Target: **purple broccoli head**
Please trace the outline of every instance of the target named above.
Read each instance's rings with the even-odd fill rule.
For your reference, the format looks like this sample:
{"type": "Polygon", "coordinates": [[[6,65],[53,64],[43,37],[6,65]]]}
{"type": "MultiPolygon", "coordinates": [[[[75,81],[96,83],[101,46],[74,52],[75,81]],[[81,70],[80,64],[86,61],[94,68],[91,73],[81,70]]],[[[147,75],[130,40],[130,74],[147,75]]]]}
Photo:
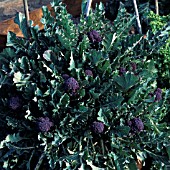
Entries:
{"type": "Polygon", "coordinates": [[[69,91],[73,94],[75,94],[79,88],[79,84],[76,79],[75,79],[72,77],[68,78],[65,82],[65,87],[66,91],[69,91]]]}
{"type": "Polygon", "coordinates": [[[131,63],[132,71],[135,72],[137,67],[136,63],[131,63]]]}
{"type": "Polygon", "coordinates": [[[126,68],[122,67],[120,67],[119,70],[119,75],[124,75],[122,74],[126,73],[126,68]]]}
{"type": "Polygon", "coordinates": [[[104,130],[104,124],[101,122],[94,121],[92,124],[91,129],[92,127],[92,131],[96,134],[99,134],[103,132],[104,130]]]}
{"type": "Polygon", "coordinates": [[[158,88],[157,88],[154,94],[155,94],[155,101],[154,99],[155,103],[157,100],[159,102],[162,98],[162,89],[158,88]]]}
{"type": "Polygon", "coordinates": [[[98,43],[102,41],[102,39],[100,35],[96,30],[93,30],[87,33],[87,34],[90,41],[90,42],[94,43],[98,43]]]}
{"type": "Polygon", "coordinates": [[[53,122],[50,121],[48,117],[42,118],[44,117],[39,117],[41,118],[38,118],[37,124],[40,131],[43,132],[48,132],[53,125],[53,122]]]}
{"type": "Polygon", "coordinates": [[[93,78],[93,72],[90,70],[85,70],[85,74],[88,76],[92,76],[93,78]]]}
{"type": "Polygon", "coordinates": [[[13,109],[14,110],[15,110],[21,107],[21,100],[18,96],[14,96],[10,98],[9,101],[9,107],[13,109]]]}
{"type": "Polygon", "coordinates": [[[161,88],[157,88],[155,92],[156,93],[161,93],[162,95],[162,89],[161,88]]]}
{"type": "Polygon", "coordinates": [[[144,125],[141,119],[139,118],[133,118],[132,120],[128,121],[128,125],[131,129],[132,134],[133,133],[137,133],[141,131],[143,131],[144,127],[144,125]]]}

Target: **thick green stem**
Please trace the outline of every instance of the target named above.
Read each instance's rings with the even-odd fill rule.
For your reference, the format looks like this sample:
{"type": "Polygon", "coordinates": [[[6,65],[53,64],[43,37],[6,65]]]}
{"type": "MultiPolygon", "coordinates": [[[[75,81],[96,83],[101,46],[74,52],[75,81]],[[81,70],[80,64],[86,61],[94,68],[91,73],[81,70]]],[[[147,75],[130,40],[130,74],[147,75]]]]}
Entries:
{"type": "Polygon", "coordinates": [[[105,149],[103,139],[100,139],[101,146],[103,157],[105,154],[105,149]]]}
{"type": "Polygon", "coordinates": [[[36,166],[34,170],[39,170],[45,156],[45,155],[46,154],[42,153],[36,166]]]}

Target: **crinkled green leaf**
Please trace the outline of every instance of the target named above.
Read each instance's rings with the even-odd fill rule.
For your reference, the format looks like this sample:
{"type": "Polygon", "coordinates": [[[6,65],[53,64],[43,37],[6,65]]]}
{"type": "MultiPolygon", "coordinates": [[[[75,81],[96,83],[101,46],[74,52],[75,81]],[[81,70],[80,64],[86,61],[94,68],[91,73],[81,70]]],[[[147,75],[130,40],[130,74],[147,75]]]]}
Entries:
{"type": "Polygon", "coordinates": [[[27,23],[27,21],[24,14],[23,14],[19,12],[16,14],[16,16],[14,20],[15,23],[18,24],[19,27],[23,34],[25,38],[29,38],[29,31],[28,33],[29,29],[27,23]]]}
{"type": "Polygon", "coordinates": [[[126,91],[130,89],[132,87],[139,81],[137,77],[133,74],[129,73],[125,74],[124,74],[121,76],[116,77],[114,80],[116,84],[122,91],[126,91]]]}

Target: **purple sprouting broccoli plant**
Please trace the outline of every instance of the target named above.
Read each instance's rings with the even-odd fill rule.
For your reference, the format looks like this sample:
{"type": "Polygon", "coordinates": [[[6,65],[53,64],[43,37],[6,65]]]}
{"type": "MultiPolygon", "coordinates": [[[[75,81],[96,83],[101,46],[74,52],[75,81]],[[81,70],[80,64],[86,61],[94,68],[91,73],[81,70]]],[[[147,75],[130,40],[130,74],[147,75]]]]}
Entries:
{"type": "Polygon", "coordinates": [[[134,72],[136,71],[137,67],[136,63],[132,62],[131,65],[133,73],[134,72]]]}
{"type": "Polygon", "coordinates": [[[100,35],[96,30],[93,30],[87,33],[89,39],[91,43],[98,43],[102,41],[102,39],[100,35]]]}
{"type": "Polygon", "coordinates": [[[119,75],[124,75],[122,74],[126,73],[126,68],[122,67],[120,67],[119,70],[119,75]]]}
{"type": "Polygon", "coordinates": [[[42,118],[44,117],[40,117],[39,119],[38,117],[37,126],[38,124],[38,129],[42,132],[48,132],[53,125],[53,122],[50,121],[48,117],[42,118]]]}
{"type": "Polygon", "coordinates": [[[143,131],[144,127],[144,125],[141,119],[139,118],[133,118],[132,120],[128,121],[128,126],[129,126],[131,130],[129,130],[133,133],[140,133],[138,132],[143,131]]]}
{"type": "Polygon", "coordinates": [[[90,70],[85,70],[85,74],[88,76],[92,76],[93,78],[93,72],[90,70]]]}
{"type": "Polygon", "coordinates": [[[65,90],[71,92],[71,94],[75,94],[79,88],[79,84],[76,79],[75,79],[72,77],[68,78],[65,82],[65,90]]]}
{"type": "Polygon", "coordinates": [[[21,100],[18,96],[14,96],[10,98],[9,101],[9,107],[14,110],[15,110],[21,107],[21,100]]]}
{"type": "Polygon", "coordinates": [[[101,134],[104,130],[104,124],[102,122],[94,121],[91,126],[92,130],[95,134],[101,134]]]}
{"type": "Polygon", "coordinates": [[[69,75],[67,74],[63,74],[62,77],[65,81],[66,80],[69,78],[69,75]]]}
{"type": "Polygon", "coordinates": [[[162,89],[158,88],[157,88],[154,93],[155,94],[155,98],[154,102],[158,102],[157,101],[159,102],[162,98],[162,89]]]}

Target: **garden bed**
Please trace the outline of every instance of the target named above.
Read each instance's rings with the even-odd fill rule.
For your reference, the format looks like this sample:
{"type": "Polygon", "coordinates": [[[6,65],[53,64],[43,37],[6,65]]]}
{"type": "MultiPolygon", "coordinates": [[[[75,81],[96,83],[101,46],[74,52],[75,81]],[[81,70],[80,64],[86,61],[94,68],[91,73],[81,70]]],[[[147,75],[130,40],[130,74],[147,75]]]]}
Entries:
{"type": "MultiPolygon", "coordinates": [[[[42,7],[43,13],[41,31],[36,27],[30,27],[30,35],[23,26],[26,20],[17,16],[16,20],[23,34],[10,32],[8,34],[7,48],[0,54],[0,98],[1,110],[0,125],[4,132],[0,134],[0,166],[4,168],[39,169],[96,169],[100,170],[115,169],[128,169],[132,170],[141,169],[165,169],[170,164],[169,160],[170,156],[169,136],[170,130],[165,120],[168,112],[169,106],[168,100],[170,91],[164,84],[160,87],[158,79],[158,71],[154,56],[159,55],[162,47],[168,39],[170,28],[165,24],[158,30],[147,30],[146,35],[136,31],[136,17],[127,12],[126,7],[123,3],[119,4],[113,15],[112,21],[106,18],[104,6],[97,6],[95,10],[91,10],[89,16],[82,15],[70,11],[62,4],[56,1],[53,5],[53,12],[51,7],[42,7]],[[79,16],[79,22],[73,23],[73,16],[67,13],[67,10],[75,16],[79,16]],[[130,30],[133,25],[135,31],[130,30]]],[[[146,10],[142,9],[143,3],[139,11],[142,19],[146,22],[146,10]]]]}

